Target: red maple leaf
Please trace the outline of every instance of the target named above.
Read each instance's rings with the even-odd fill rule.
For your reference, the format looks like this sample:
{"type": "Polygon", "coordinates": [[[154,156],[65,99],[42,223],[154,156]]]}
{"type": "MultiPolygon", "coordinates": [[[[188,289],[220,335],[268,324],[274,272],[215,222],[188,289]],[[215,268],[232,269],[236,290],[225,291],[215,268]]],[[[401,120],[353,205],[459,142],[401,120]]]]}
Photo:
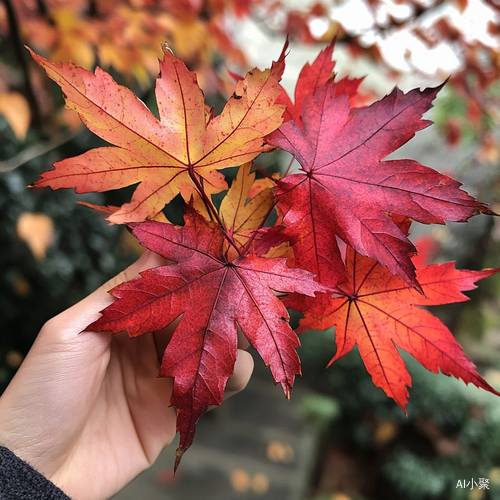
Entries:
{"type": "Polygon", "coordinates": [[[165,351],[159,376],[175,378],[171,404],[178,408],[177,429],[181,435],[176,464],[193,440],[196,422],[209,406],[221,404],[227,379],[232,374],[237,352],[237,325],[270,368],[276,383],[280,383],[288,398],[296,375],[300,373],[300,362],[295,350],[300,344],[288,322],[289,316],[283,302],[272,292],[295,292],[311,296],[317,291],[327,291],[306,271],[287,267],[285,259],[259,257],[255,255],[241,255],[229,263],[224,256],[224,233],[218,224],[207,221],[188,205],[183,227],[152,221],[130,224],[134,234],[145,247],[176,263],[142,272],[140,278],[121,284],[109,292],[118,299],[105,309],[101,318],[87,327],[86,331],[111,331],[115,333],[125,330],[133,337],[164,328],[182,314],[182,319],[165,351]]]}
{"type": "Polygon", "coordinates": [[[363,256],[348,247],[346,259],[346,266],[349,277],[348,281],[339,286],[340,296],[335,298],[325,294],[317,298],[300,323],[298,334],[312,328],[322,330],[335,326],[336,354],[329,365],[346,354],[356,345],[374,384],[383,389],[404,411],[409,397],[407,386],[411,387],[411,378],[396,346],[406,351],[430,371],[454,376],[500,396],[476,371],[474,365],[468,358],[452,334],[442,322],[428,311],[416,306],[428,306],[446,304],[469,300],[461,291],[474,289],[476,281],[496,274],[500,268],[478,271],[456,270],[453,262],[427,266],[417,270],[417,275],[423,294],[410,287],[399,277],[393,275],[374,260],[363,256]]]}
{"type": "MultiPolygon", "coordinates": [[[[295,102],[294,104],[285,89],[275,103],[288,105],[283,115],[285,121],[293,120],[300,125],[302,124],[302,112],[304,101],[307,96],[313,95],[321,87],[334,78],[333,70],[336,62],[332,60],[333,52],[336,40],[334,39],[327,47],[320,52],[312,64],[306,63],[300,72],[294,92],[295,102]]],[[[346,77],[335,83],[335,96],[347,95],[352,100],[356,99],[358,88],[364,78],[359,78],[351,79],[346,77]]],[[[284,59],[288,45],[287,41],[280,56],[279,61],[284,59]]]]}
{"type": "Polygon", "coordinates": [[[405,216],[426,224],[449,221],[464,221],[476,214],[493,212],[459,188],[460,183],[412,160],[382,160],[413,137],[416,132],[428,126],[430,122],[420,117],[428,110],[439,89],[413,90],[406,94],[396,89],[388,96],[366,108],[350,109],[348,96],[337,97],[336,82],[329,81],[315,93],[305,98],[302,113],[302,125],[290,120],[266,138],[267,143],[291,152],[298,160],[304,173],[289,175],[277,181],[275,191],[279,208],[283,214],[283,230],[293,245],[297,266],[309,270],[318,276],[321,282],[333,286],[344,279],[345,271],[336,240],[336,235],[361,254],[372,257],[413,286],[418,286],[411,258],[416,249],[390,217],[389,213],[405,216]]]}

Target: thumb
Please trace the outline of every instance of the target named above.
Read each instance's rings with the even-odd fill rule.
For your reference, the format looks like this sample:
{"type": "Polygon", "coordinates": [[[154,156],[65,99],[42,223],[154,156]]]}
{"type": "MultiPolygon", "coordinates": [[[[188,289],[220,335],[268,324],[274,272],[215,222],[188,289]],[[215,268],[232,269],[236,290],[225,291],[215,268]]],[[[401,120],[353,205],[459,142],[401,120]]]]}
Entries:
{"type": "Polygon", "coordinates": [[[99,318],[100,312],[115,300],[108,292],[121,283],[139,277],[140,272],[146,269],[165,265],[167,261],[158,255],[147,249],[138,260],[113,278],[108,281],[88,296],[79,302],[50,320],[51,326],[53,331],[57,331],[66,336],[68,333],[71,337],[81,332],[90,324],[99,318]]]}
{"type": "Polygon", "coordinates": [[[104,308],[115,300],[107,293],[120,284],[139,277],[139,273],[147,269],[166,265],[167,261],[158,255],[147,249],[146,249],[138,260],[114,277],[105,283],[85,299],[82,302],[88,299],[94,300],[100,298],[106,302],[104,308]]]}

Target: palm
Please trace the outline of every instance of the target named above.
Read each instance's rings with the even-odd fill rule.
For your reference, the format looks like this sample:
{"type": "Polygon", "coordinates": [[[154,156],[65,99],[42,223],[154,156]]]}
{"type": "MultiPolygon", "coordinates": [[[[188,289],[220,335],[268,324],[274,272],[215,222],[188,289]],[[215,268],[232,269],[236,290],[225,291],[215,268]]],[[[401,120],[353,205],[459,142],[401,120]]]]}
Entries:
{"type": "Polygon", "coordinates": [[[99,378],[93,379],[90,386],[84,383],[83,392],[87,391],[94,404],[89,407],[89,411],[74,422],[73,429],[82,430],[76,434],[69,429],[67,444],[72,446],[71,456],[51,479],[58,484],[72,497],[70,489],[64,485],[75,479],[74,470],[81,471],[77,475],[78,483],[71,486],[77,491],[86,491],[89,499],[106,497],[116,492],[143,470],[152,464],[164,447],[170,443],[175,434],[176,413],[174,408],[168,408],[173,380],[156,378],[159,368],[155,343],[152,335],[131,340],[121,334],[111,340],[111,354],[107,368],[99,370],[99,378]]]}
{"type": "Polygon", "coordinates": [[[0,424],[7,446],[9,433],[16,435],[22,428],[27,448],[37,443],[36,456],[32,451],[17,449],[18,453],[72,496],[72,491],[85,491],[85,498],[102,498],[114,493],[153,462],[164,446],[168,445],[175,434],[175,410],[168,407],[172,383],[171,379],[157,379],[159,365],[156,345],[153,334],[130,340],[123,334],[112,337],[106,334],[85,333],[78,335],[79,330],[72,327],[62,330],[52,323],[65,322],[61,316],[48,323],[42,331],[25,363],[0,401],[7,409],[1,412],[0,424]],[[31,411],[19,411],[19,400],[29,399],[31,411]],[[51,342],[52,331],[57,331],[63,343],[51,342]],[[65,339],[72,338],[72,346],[65,345],[65,339]]]}

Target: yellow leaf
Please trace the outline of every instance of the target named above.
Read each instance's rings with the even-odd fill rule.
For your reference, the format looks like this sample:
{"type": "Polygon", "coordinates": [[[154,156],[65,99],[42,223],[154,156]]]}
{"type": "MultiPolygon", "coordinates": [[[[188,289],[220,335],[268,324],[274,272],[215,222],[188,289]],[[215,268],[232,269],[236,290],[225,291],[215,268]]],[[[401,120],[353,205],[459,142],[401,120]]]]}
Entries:
{"type": "Polygon", "coordinates": [[[5,92],[0,94],[0,114],[2,114],[12,129],[17,139],[24,140],[31,120],[31,113],[30,108],[25,98],[19,92],[5,92]]]}
{"type": "Polygon", "coordinates": [[[289,267],[294,267],[294,256],[293,249],[288,242],[283,242],[278,246],[270,248],[268,252],[261,256],[267,258],[276,258],[283,257],[287,258],[287,263],[289,267]]]}
{"type": "Polygon", "coordinates": [[[224,199],[222,201],[220,208],[220,214],[226,229],[230,237],[232,237],[238,248],[242,248],[249,239],[249,235],[247,231],[257,228],[263,223],[263,219],[268,215],[273,205],[274,199],[271,190],[267,188],[260,192],[252,199],[248,202],[248,194],[255,180],[255,173],[250,173],[251,165],[250,161],[239,168],[237,175],[224,199]]]}
{"type": "Polygon", "coordinates": [[[87,69],[92,69],[95,62],[95,55],[93,46],[90,41],[93,33],[90,26],[77,17],[75,13],[65,9],[60,9],[52,13],[51,16],[55,23],[59,33],[59,38],[57,46],[51,53],[51,59],[57,62],[63,61],[67,62],[71,61],[87,69]]]}
{"type": "Polygon", "coordinates": [[[24,212],[18,219],[16,228],[18,237],[26,243],[30,249],[34,257],[38,260],[44,260],[47,248],[54,242],[54,224],[51,218],[44,214],[39,214],[24,212]]]}
{"type": "Polygon", "coordinates": [[[100,65],[106,68],[112,67],[116,70],[121,73],[126,74],[127,69],[126,68],[127,65],[126,60],[124,57],[124,52],[122,48],[115,45],[117,44],[109,43],[104,41],[99,45],[98,50],[100,65]]]}
{"type": "Polygon", "coordinates": [[[188,18],[180,20],[167,14],[158,18],[158,22],[167,32],[168,44],[175,55],[185,61],[191,62],[203,60],[204,62],[208,62],[211,55],[210,47],[209,46],[211,38],[207,30],[207,24],[196,17],[188,18]]]}
{"type": "Polygon", "coordinates": [[[260,179],[255,180],[248,194],[249,198],[254,198],[258,194],[265,189],[268,188],[272,189],[275,185],[272,179],[276,180],[280,179],[280,172],[275,172],[277,173],[272,174],[271,178],[267,177],[260,179]]]}

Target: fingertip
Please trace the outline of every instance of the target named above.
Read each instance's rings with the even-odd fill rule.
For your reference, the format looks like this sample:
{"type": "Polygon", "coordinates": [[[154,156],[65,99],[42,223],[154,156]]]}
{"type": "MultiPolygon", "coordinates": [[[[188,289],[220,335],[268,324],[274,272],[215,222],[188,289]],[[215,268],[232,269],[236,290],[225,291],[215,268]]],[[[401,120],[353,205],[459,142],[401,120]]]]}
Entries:
{"type": "Polygon", "coordinates": [[[146,249],[139,259],[113,278],[105,283],[92,293],[74,305],[51,320],[54,323],[60,322],[65,323],[71,326],[69,329],[78,333],[85,329],[87,325],[98,319],[101,311],[115,300],[108,292],[122,283],[139,277],[139,273],[147,269],[160,266],[166,263],[165,259],[149,250],[146,249]]]}
{"type": "Polygon", "coordinates": [[[237,358],[235,364],[233,373],[229,378],[226,385],[226,390],[224,398],[225,399],[243,390],[247,385],[252,375],[254,367],[254,361],[252,355],[248,352],[239,348],[237,351],[237,358]]]}
{"type": "Polygon", "coordinates": [[[238,349],[247,349],[250,345],[250,344],[247,339],[240,326],[238,324],[237,329],[238,345],[238,349]]]}
{"type": "Polygon", "coordinates": [[[133,263],[124,270],[100,287],[96,292],[99,293],[103,291],[108,292],[120,284],[139,277],[139,273],[147,269],[153,268],[165,265],[166,260],[157,254],[147,249],[146,249],[139,258],[138,260],[133,263]]]}

